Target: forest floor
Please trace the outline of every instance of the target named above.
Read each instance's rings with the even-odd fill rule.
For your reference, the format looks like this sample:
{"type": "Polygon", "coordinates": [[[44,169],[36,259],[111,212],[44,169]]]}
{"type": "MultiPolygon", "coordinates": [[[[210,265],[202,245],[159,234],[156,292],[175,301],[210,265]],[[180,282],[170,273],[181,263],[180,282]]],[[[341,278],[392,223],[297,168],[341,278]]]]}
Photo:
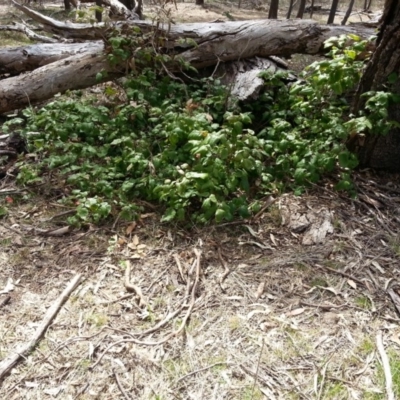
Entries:
{"type": "Polygon", "coordinates": [[[355,200],[333,190],[328,179],[299,197],[290,194],[264,198],[264,209],[252,219],[235,223],[187,229],[160,223],[157,209],[148,208],[138,221],[125,224],[114,221],[100,228],[90,227],[85,230],[66,229],[65,216],[69,210],[59,205],[51,187],[43,187],[43,197],[34,196],[18,187],[10,176],[0,181],[0,206],[7,206],[8,213],[0,218],[0,359],[16,353],[20,345],[30,341],[51,307],[74,276],[82,274],[83,279],[62,308],[35,349],[22,359],[0,383],[0,399],[195,399],[239,399],[386,399],[387,382],[392,381],[396,398],[400,398],[400,327],[398,294],[400,269],[400,176],[361,171],[353,177],[359,195],[355,200]],[[132,292],[132,284],[141,295],[132,292]]]}

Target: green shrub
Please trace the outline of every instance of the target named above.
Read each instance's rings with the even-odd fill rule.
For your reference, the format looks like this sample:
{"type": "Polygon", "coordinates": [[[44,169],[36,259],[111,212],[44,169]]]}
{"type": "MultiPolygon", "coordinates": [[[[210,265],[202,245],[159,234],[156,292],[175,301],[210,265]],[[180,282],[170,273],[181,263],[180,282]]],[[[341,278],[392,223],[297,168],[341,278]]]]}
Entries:
{"type": "MultiPolygon", "coordinates": [[[[49,170],[61,178],[70,190],[70,196],[63,200],[77,205],[77,213],[69,222],[76,224],[101,221],[111,213],[120,213],[120,217],[132,219],[139,209],[135,204],[136,199],[161,203],[165,208],[163,219],[204,223],[211,220],[220,221],[249,216],[260,208],[257,199],[268,193],[286,190],[301,192],[306,185],[328,174],[339,176],[337,188],[351,190],[350,171],[357,166],[357,158],[347,150],[344,143],[356,123],[367,130],[384,106],[380,103],[372,107],[367,114],[348,120],[349,106],[344,95],[355,87],[362,73],[362,62],[357,60],[357,55],[364,49],[365,43],[352,36],[354,44],[345,48],[345,38],[330,40],[327,45],[331,47],[331,59],[312,64],[299,82],[288,84],[288,74],[264,75],[265,89],[259,99],[249,104],[233,104],[228,99],[228,91],[217,80],[205,79],[187,84],[156,72],[154,68],[142,68],[124,80],[125,103],[115,102],[106,107],[96,105],[98,99],[82,98],[80,91],[54,101],[37,111],[30,109],[23,111],[27,121],[24,131],[40,132],[39,136],[28,136],[31,150],[39,155],[36,165],[22,162],[19,179],[25,185],[36,181],[49,170]]],[[[112,42],[119,58],[127,59],[124,39],[112,42]]],[[[111,86],[104,88],[104,96],[114,99],[117,93],[111,86]]],[[[156,57],[148,52],[143,54],[143,58],[156,57]]]]}

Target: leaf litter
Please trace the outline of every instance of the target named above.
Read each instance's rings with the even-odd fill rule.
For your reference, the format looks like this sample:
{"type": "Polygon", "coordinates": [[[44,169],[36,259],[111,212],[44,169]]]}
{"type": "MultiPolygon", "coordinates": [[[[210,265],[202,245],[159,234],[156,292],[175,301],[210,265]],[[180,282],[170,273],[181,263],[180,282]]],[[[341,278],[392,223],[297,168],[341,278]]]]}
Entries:
{"type": "Polygon", "coordinates": [[[257,218],[239,223],[187,230],[158,223],[157,214],[151,213],[140,221],[84,231],[68,230],[61,236],[42,235],[63,228],[62,220],[52,219],[61,212],[58,207],[38,197],[32,213],[32,203],[13,204],[0,222],[0,353],[3,360],[31,340],[46,314],[74,275],[81,273],[84,279],[70,296],[35,347],[1,380],[0,399],[60,398],[68,399],[374,399],[400,395],[399,379],[393,363],[398,359],[400,340],[399,316],[400,294],[398,279],[400,250],[398,188],[388,177],[364,176],[355,178],[364,196],[353,200],[330,191],[329,186],[317,187],[300,197],[285,195],[275,198],[257,218]]]}

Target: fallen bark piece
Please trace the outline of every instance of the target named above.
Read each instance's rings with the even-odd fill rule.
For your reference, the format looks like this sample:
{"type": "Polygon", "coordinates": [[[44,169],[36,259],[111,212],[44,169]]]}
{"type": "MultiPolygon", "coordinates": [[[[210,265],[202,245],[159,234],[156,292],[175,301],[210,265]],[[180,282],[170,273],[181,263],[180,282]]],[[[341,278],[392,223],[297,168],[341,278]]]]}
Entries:
{"type": "Polygon", "coordinates": [[[71,294],[79,284],[82,278],[82,274],[77,274],[70,282],[69,284],[62,293],[48,310],[42,322],[36,331],[32,339],[27,343],[21,346],[15,353],[8,356],[0,363],[0,382],[4,379],[5,375],[11,371],[11,370],[21,358],[25,358],[37,345],[40,340],[63,305],[68,299],[71,294]]]}

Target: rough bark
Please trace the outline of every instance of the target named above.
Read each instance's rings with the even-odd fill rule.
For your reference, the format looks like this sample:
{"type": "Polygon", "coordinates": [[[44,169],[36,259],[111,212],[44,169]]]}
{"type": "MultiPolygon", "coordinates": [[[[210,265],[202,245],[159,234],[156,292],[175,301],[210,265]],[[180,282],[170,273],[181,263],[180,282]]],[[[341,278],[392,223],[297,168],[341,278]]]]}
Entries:
{"type": "MultiPolygon", "coordinates": [[[[387,0],[383,17],[383,21],[377,41],[377,47],[368,65],[359,85],[353,108],[353,113],[363,108],[363,101],[362,94],[369,91],[389,90],[400,96],[400,79],[398,78],[393,84],[389,85],[388,80],[389,75],[395,74],[399,77],[400,65],[400,2],[397,0],[387,0]]],[[[400,173],[400,128],[394,128],[387,136],[374,135],[373,132],[365,138],[363,145],[358,150],[361,166],[395,171],[400,173]]],[[[400,104],[391,104],[389,107],[389,120],[400,122],[400,104]]]]}
{"type": "MultiPolygon", "coordinates": [[[[222,64],[219,69],[217,75],[221,77],[221,81],[230,88],[230,93],[240,100],[244,101],[257,98],[261,90],[264,86],[264,81],[259,76],[260,73],[264,71],[268,71],[273,74],[277,72],[287,70],[279,65],[280,61],[275,62],[274,59],[267,59],[255,57],[251,59],[222,64]]],[[[292,80],[296,80],[296,76],[292,76],[292,80]]]]}

